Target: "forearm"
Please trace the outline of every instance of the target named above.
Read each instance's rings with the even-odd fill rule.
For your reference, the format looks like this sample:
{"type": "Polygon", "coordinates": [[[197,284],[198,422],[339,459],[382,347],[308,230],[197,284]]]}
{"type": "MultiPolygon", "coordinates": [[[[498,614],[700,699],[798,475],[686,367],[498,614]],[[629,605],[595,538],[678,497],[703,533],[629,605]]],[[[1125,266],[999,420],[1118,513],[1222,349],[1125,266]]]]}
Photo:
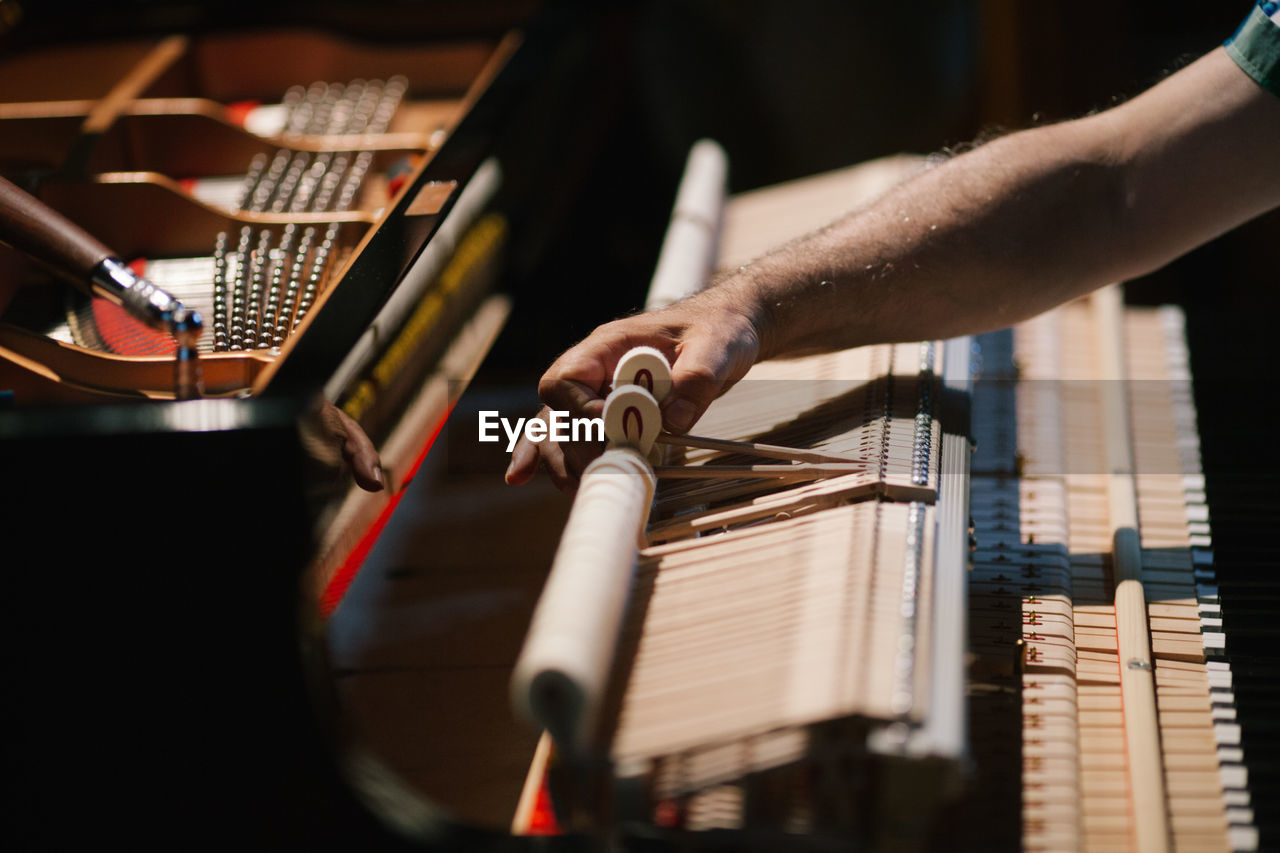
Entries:
{"type": "MultiPolygon", "coordinates": [[[[758,359],[799,351],[947,337],[997,328],[1021,320],[1103,285],[1147,272],[1280,202],[1280,161],[1271,150],[1280,135],[1280,99],[1265,91],[1219,48],[1132,101],[1102,114],[1004,137],[926,172],[869,207],[741,268],[694,297],[659,310],[605,324],[559,358],[543,376],[538,392],[549,406],[578,414],[599,412],[618,360],[633,346],[655,346],[672,361],[673,390],[663,403],[664,426],[675,432],[687,431],[717,395],[739,380],[758,359]]],[[[538,448],[526,443],[514,452],[507,482],[519,483],[531,478],[542,454],[556,484],[570,489],[583,465],[547,442],[538,448]]]]}
{"type": "Polygon", "coordinates": [[[763,357],[810,348],[830,348],[973,333],[1013,323],[1108,283],[1142,274],[1280,202],[1274,160],[1264,149],[1280,130],[1280,104],[1243,75],[1219,49],[1131,102],[1103,114],[1006,136],[926,172],[868,208],[761,258],[718,283],[716,296],[740,304],[760,330],[763,357]]]}
{"type": "Polygon", "coordinates": [[[1108,280],[1097,250],[1113,229],[1121,183],[1104,145],[1087,120],[1005,136],[925,172],[866,209],[778,249],[725,278],[718,285],[752,312],[762,337],[762,357],[811,348],[833,348],[956,335],[1004,325],[1030,316],[1108,280]]]}

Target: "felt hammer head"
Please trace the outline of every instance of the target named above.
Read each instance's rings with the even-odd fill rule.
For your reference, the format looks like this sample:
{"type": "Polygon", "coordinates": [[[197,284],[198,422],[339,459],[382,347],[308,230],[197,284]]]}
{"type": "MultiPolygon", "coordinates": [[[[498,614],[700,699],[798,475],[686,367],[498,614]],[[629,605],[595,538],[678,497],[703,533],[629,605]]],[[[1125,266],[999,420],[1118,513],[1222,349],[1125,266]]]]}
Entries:
{"type": "Polygon", "coordinates": [[[670,392],[672,385],[670,364],[662,352],[650,346],[639,346],[631,349],[620,359],[614,371],[612,387],[616,389],[626,385],[635,385],[649,390],[657,402],[661,403],[670,392]]]}
{"type": "Polygon", "coordinates": [[[647,457],[661,429],[662,417],[658,402],[650,391],[638,385],[631,384],[615,387],[605,400],[604,413],[604,428],[608,447],[632,447],[647,457]]]}

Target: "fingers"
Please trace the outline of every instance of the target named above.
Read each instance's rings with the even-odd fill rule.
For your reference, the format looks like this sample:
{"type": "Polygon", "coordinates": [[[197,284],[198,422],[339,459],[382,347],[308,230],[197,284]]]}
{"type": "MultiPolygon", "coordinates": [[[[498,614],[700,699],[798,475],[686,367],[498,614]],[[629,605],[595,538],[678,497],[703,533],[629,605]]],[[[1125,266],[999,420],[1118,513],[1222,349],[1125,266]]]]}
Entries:
{"type": "Polygon", "coordinates": [[[544,376],[539,385],[539,395],[549,408],[568,412],[573,416],[597,417],[602,415],[604,399],[600,392],[574,379],[544,376]]]}
{"type": "Polygon", "coordinates": [[[583,467],[574,464],[570,454],[566,452],[563,445],[547,441],[538,445],[544,468],[553,483],[560,491],[571,494],[576,491],[583,467]]]}
{"type": "MultiPolygon", "coordinates": [[[[719,300],[700,305],[685,304],[605,324],[554,362],[539,382],[539,395],[549,408],[567,412],[574,417],[602,417],[605,396],[617,363],[628,350],[643,345],[656,348],[672,360],[672,392],[663,403],[664,426],[673,433],[686,433],[718,395],[743,376],[759,353],[758,337],[745,314],[719,300]]],[[[505,478],[512,486],[528,482],[541,465],[562,490],[576,489],[577,479],[588,462],[602,451],[597,447],[544,441],[535,443],[522,439],[514,450],[505,478]]]]}
{"type": "Polygon", "coordinates": [[[672,367],[672,391],[663,405],[664,424],[670,432],[683,433],[689,430],[719,393],[727,376],[727,360],[725,351],[705,337],[692,336],[683,341],[680,353],[672,367]]]}
{"type": "MultiPolygon", "coordinates": [[[[545,440],[536,442],[528,440],[527,433],[520,438],[512,452],[511,459],[505,475],[505,482],[510,485],[522,485],[530,481],[541,466],[545,470],[556,487],[565,492],[571,493],[576,490],[582,472],[590,462],[603,452],[603,444],[598,442],[572,442],[545,440]]],[[[545,421],[549,419],[550,407],[545,407],[535,416],[545,421]]]]}
{"type": "MultiPolygon", "coordinates": [[[[504,478],[507,485],[522,485],[530,480],[537,471],[544,454],[542,447],[546,442],[533,442],[527,437],[527,433],[523,433],[518,440],[511,454],[511,459],[504,478]]],[[[544,406],[535,417],[547,421],[549,408],[544,406]]]]}
{"type": "MultiPolygon", "coordinates": [[[[640,324],[634,321],[616,321],[599,327],[587,338],[561,355],[544,374],[539,384],[539,396],[551,408],[566,411],[575,416],[599,417],[603,411],[603,394],[612,378],[613,370],[621,356],[645,336],[648,330],[637,332],[630,327],[640,324]]],[[[670,342],[666,348],[669,353],[674,349],[670,342]]]]}
{"type": "Polygon", "coordinates": [[[590,336],[561,355],[545,372],[539,383],[539,396],[548,406],[579,415],[583,414],[587,406],[599,397],[610,375],[605,366],[611,349],[599,328],[590,336]]]}
{"type": "Polygon", "coordinates": [[[344,462],[351,470],[356,483],[367,491],[375,492],[384,489],[384,482],[379,455],[373,443],[358,423],[343,411],[326,400],[318,411],[318,421],[325,437],[338,446],[344,462]]]}
{"type": "Polygon", "coordinates": [[[691,329],[681,342],[678,355],[672,367],[672,391],[663,404],[664,426],[672,433],[685,433],[696,423],[714,399],[744,375],[754,361],[758,351],[754,336],[717,327],[713,330],[691,329]]]}
{"type": "Polygon", "coordinates": [[[511,454],[511,459],[504,478],[505,482],[509,485],[522,485],[530,481],[538,469],[540,458],[538,445],[521,436],[511,454]]]}

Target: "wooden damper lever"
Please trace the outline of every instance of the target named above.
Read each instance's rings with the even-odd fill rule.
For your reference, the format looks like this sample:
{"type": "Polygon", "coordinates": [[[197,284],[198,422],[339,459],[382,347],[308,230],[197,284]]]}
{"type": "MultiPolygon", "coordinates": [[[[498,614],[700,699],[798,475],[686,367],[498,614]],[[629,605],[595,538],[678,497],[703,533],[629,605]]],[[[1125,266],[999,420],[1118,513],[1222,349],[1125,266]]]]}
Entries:
{"type": "Polygon", "coordinates": [[[0,241],[48,265],[71,280],[80,289],[118,305],[151,328],[171,334],[177,343],[175,367],[175,396],[179,399],[192,399],[201,395],[201,379],[196,346],[203,328],[202,316],[147,279],[134,273],[115,253],[77,225],[6,179],[0,177],[0,241]]]}

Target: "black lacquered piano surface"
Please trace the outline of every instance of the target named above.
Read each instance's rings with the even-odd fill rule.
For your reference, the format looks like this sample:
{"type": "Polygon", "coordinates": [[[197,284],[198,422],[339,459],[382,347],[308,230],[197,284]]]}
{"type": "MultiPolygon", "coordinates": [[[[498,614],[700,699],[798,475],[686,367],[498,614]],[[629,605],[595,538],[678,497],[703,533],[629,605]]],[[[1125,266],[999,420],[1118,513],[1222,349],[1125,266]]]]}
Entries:
{"type": "Polygon", "coordinates": [[[1274,213],[1186,257],[1179,266],[1192,284],[1186,285],[1188,329],[1217,578],[1227,633],[1227,656],[1234,672],[1237,708],[1262,850],[1280,846],[1280,578],[1276,570],[1280,560],[1280,454],[1274,439],[1276,418],[1280,413],[1271,347],[1276,335],[1273,319],[1280,304],[1275,287],[1268,283],[1267,264],[1260,256],[1261,247],[1279,224],[1274,213]]]}

